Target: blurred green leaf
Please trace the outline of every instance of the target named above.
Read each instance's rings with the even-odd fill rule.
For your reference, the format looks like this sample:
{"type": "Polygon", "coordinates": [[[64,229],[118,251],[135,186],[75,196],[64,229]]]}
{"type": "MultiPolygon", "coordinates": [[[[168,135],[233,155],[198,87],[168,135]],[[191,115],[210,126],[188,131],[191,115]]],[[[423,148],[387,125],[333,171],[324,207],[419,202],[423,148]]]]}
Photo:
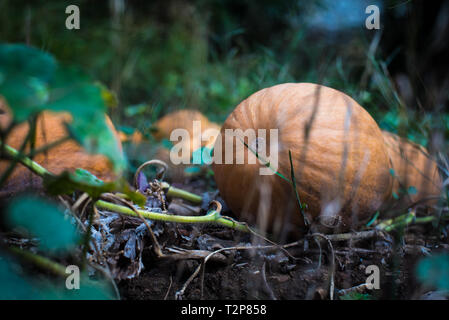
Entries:
{"type": "Polygon", "coordinates": [[[418,279],[426,285],[434,287],[440,290],[449,290],[449,254],[440,254],[432,257],[422,259],[419,263],[417,267],[417,275],[418,279]]]}
{"type": "Polygon", "coordinates": [[[32,279],[23,274],[19,274],[20,266],[10,258],[4,256],[0,256],[0,300],[79,300],[100,300],[113,299],[113,295],[107,284],[102,281],[93,281],[83,274],[80,275],[80,288],[71,290],[65,288],[65,283],[66,279],[61,277],[51,281],[48,279],[32,279]]]}
{"type": "Polygon", "coordinates": [[[149,109],[149,106],[146,104],[137,104],[139,105],[134,105],[130,106],[125,109],[125,114],[127,117],[131,117],[142,114],[149,109]]]}
{"type": "Polygon", "coordinates": [[[40,239],[40,248],[49,250],[69,249],[75,246],[78,242],[80,237],[75,228],[69,220],[56,204],[45,199],[32,195],[21,196],[12,200],[8,208],[8,213],[7,218],[10,226],[23,228],[32,235],[40,239]]]}
{"type": "Polygon", "coordinates": [[[5,97],[14,115],[14,121],[23,122],[33,115],[44,110],[58,111],[66,111],[72,113],[73,119],[68,126],[70,134],[90,153],[98,153],[106,155],[113,163],[115,168],[119,173],[126,168],[126,162],[115,135],[107,124],[105,116],[106,104],[110,102],[108,98],[104,99],[105,89],[95,83],[89,78],[74,68],[62,67],[48,54],[37,49],[19,44],[0,44],[0,94],[5,97]]]}
{"type": "MultiPolygon", "coordinates": [[[[101,281],[96,281],[90,280],[86,275],[80,274],[80,289],[73,289],[69,290],[64,287],[62,289],[60,286],[48,285],[47,288],[42,291],[42,298],[46,300],[110,300],[115,298],[109,287],[105,282],[101,281]]],[[[59,280],[63,283],[65,283],[65,279],[59,280]]]]}
{"type": "Polygon", "coordinates": [[[113,182],[104,182],[88,171],[84,169],[79,168],[73,173],[66,171],[57,176],[48,176],[44,177],[44,185],[47,191],[51,194],[57,195],[62,194],[69,194],[75,191],[82,191],[87,193],[94,198],[98,198],[102,193],[111,192],[123,192],[135,203],[141,206],[145,205],[146,198],[141,194],[132,190],[123,178],[113,182]]]}
{"type": "Polygon", "coordinates": [[[0,256],[0,300],[19,300],[34,299],[38,299],[40,293],[39,288],[33,287],[24,277],[20,276],[16,273],[18,266],[13,263],[10,259],[4,256],[0,256]]]}
{"type": "Polygon", "coordinates": [[[99,87],[101,92],[101,96],[103,100],[108,108],[116,108],[118,105],[119,104],[117,96],[114,92],[110,90],[103,84],[99,82],[94,83],[99,87]]]}

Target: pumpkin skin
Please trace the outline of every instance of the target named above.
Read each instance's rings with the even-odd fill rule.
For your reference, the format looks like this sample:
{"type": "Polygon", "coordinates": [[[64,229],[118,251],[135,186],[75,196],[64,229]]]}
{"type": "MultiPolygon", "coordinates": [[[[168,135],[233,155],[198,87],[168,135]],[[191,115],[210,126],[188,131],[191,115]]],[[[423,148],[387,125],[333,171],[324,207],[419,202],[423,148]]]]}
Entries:
{"type": "Polygon", "coordinates": [[[131,134],[129,135],[122,131],[118,131],[118,135],[121,142],[124,143],[129,143],[136,144],[136,145],[141,143],[144,141],[144,137],[143,136],[140,132],[136,130],[131,134]]]}
{"type": "Polygon", "coordinates": [[[178,129],[185,129],[189,134],[190,139],[184,142],[189,144],[189,148],[190,152],[189,159],[196,148],[201,146],[212,147],[218,134],[220,129],[220,125],[209,121],[207,117],[200,112],[195,110],[190,110],[181,110],[170,113],[158,120],[153,127],[153,137],[158,141],[165,139],[169,140],[173,130],[178,129]],[[210,130],[211,135],[207,141],[197,140],[202,137],[195,136],[193,130],[194,121],[199,121],[201,125],[201,134],[204,135],[206,131],[210,130]]]}
{"type": "MultiPolygon", "coordinates": [[[[285,83],[258,91],[239,104],[226,120],[215,143],[215,151],[221,142],[221,155],[224,159],[224,141],[225,129],[278,129],[278,172],[287,178],[291,178],[290,170],[289,149],[292,154],[292,159],[299,196],[303,204],[307,205],[306,213],[313,221],[320,221],[326,225],[333,224],[332,229],[338,232],[354,228],[367,221],[391,195],[392,185],[392,178],[389,173],[390,161],[386,151],[381,131],[369,114],[350,97],[336,90],[320,85],[308,83],[285,83]]],[[[304,223],[291,183],[275,175],[259,175],[259,169],[264,165],[255,160],[255,154],[247,148],[243,148],[245,164],[236,164],[237,151],[233,155],[233,164],[219,164],[215,157],[212,167],[217,185],[224,200],[238,218],[251,223],[257,223],[260,229],[266,228],[277,237],[284,237],[288,234],[302,234],[304,223]]],[[[270,150],[270,141],[268,132],[266,150],[270,150]]],[[[255,144],[242,136],[250,146],[255,144]]]]}
{"type": "MultiPolygon", "coordinates": [[[[109,182],[117,177],[109,160],[104,155],[95,155],[87,153],[79,144],[72,140],[69,140],[50,149],[45,153],[38,154],[32,159],[53,173],[58,174],[66,170],[73,171],[77,168],[82,168],[87,170],[101,179],[109,182]]],[[[36,135],[35,148],[38,148],[67,136],[66,126],[63,124],[71,121],[71,115],[65,112],[59,113],[54,113],[46,111],[41,113],[38,117],[36,125],[36,135]]],[[[19,163],[14,170],[0,191],[0,197],[12,195],[30,188],[41,191],[43,187],[41,178],[19,163]]],[[[20,148],[22,143],[26,136],[29,129],[28,123],[24,122],[14,128],[8,136],[6,143],[16,149],[20,148]]],[[[11,120],[11,114],[8,108],[2,108],[7,112],[0,115],[0,127],[5,128],[11,120]]],[[[105,115],[107,123],[116,136],[120,151],[122,153],[122,147],[120,143],[119,137],[109,117],[105,115]]],[[[9,165],[9,161],[3,160],[0,163],[0,175],[4,172],[9,165]]]]}
{"type": "MultiPolygon", "coordinates": [[[[179,110],[166,115],[157,121],[154,126],[153,135],[157,141],[164,139],[169,140],[172,131],[176,129],[183,129],[187,130],[191,139],[183,141],[189,146],[190,153],[186,155],[186,162],[190,163],[192,155],[195,146],[206,147],[211,149],[219,132],[221,127],[219,124],[209,121],[207,117],[200,112],[195,110],[179,110]],[[198,141],[198,137],[194,136],[193,129],[193,121],[200,121],[201,125],[201,135],[208,134],[209,138],[205,141],[198,141]]],[[[187,178],[196,174],[186,174],[185,169],[189,166],[185,164],[173,164],[170,159],[170,150],[161,146],[156,152],[155,158],[163,161],[167,163],[169,167],[167,175],[172,182],[183,182],[187,178]]]]}
{"type": "Polygon", "coordinates": [[[421,202],[429,205],[436,204],[437,199],[425,201],[426,198],[441,196],[442,181],[436,162],[430,158],[428,151],[422,146],[412,142],[393,133],[383,131],[384,140],[389,155],[392,161],[392,168],[394,172],[393,192],[398,196],[403,195],[398,201],[394,201],[393,206],[399,209],[403,209],[417,202],[421,202]],[[416,188],[416,193],[405,194],[403,190],[407,190],[411,187],[416,188]]]}

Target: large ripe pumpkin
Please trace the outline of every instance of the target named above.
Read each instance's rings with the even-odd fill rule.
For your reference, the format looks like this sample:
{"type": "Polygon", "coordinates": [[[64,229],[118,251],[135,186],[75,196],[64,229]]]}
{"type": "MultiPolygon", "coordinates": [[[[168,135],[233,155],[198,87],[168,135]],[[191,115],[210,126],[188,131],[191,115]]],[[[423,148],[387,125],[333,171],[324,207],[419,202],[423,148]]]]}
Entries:
{"type": "Polygon", "coordinates": [[[427,150],[422,146],[389,132],[383,131],[386,148],[392,161],[392,168],[394,172],[393,192],[402,199],[395,201],[394,206],[398,208],[404,208],[417,202],[421,202],[427,204],[435,204],[441,193],[442,180],[439,174],[437,165],[435,161],[431,159],[427,150]],[[424,200],[429,198],[429,202],[424,200]]]}
{"type": "MultiPolygon", "coordinates": [[[[108,181],[116,178],[110,162],[105,156],[88,154],[79,144],[72,140],[70,140],[52,148],[46,152],[37,155],[32,159],[53,173],[58,174],[66,170],[73,171],[77,168],[82,168],[89,171],[101,179],[108,181]]],[[[67,113],[53,113],[45,111],[38,116],[36,127],[36,132],[35,149],[58,140],[68,135],[64,123],[71,122],[71,115],[67,113]]],[[[19,163],[0,191],[0,196],[8,196],[24,190],[30,188],[37,190],[42,188],[42,179],[38,176],[34,174],[19,163]]],[[[13,129],[13,130],[8,136],[6,143],[16,149],[20,148],[26,136],[29,129],[28,123],[22,123],[13,129]]],[[[1,108],[7,113],[0,114],[0,127],[5,128],[11,120],[11,115],[8,108],[5,106],[1,108]]],[[[9,161],[3,160],[0,163],[0,176],[4,172],[9,165],[9,161]]],[[[116,133],[118,144],[120,142],[118,136],[110,119],[106,116],[108,126],[116,133]]],[[[118,148],[122,149],[120,144],[118,148]]]]}
{"type": "MultiPolygon", "coordinates": [[[[226,120],[216,141],[213,167],[216,182],[222,197],[238,218],[271,230],[276,235],[283,235],[301,230],[304,222],[291,184],[277,175],[259,175],[259,169],[265,165],[258,162],[250,165],[250,160],[255,161],[255,154],[247,148],[242,149],[245,155],[245,164],[236,164],[237,151],[233,155],[233,164],[216,164],[221,148],[221,156],[225,157],[224,135],[226,129],[267,129],[278,129],[278,172],[290,180],[290,172],[289,149],[292,154],[292,162],[297,182],[297,189],[301,202],[307,205],[306,212],[312,220],[319,221],[326,224],[340,223],[333,230],[340,231],[356,227],[371,217],[391,195],[392,185],[392,178],[389,172],[390,162],[384,143],[381,131],[367,111],[346,94],[324,86],[308,83],[287,83],[260,90],[239,104],[226,120]]],[[[240,134],[236,134],[250,146],[256,146],[265,141],[258,137],[257,142],[249,140],[240,134]]],[[[270,150],[270,144],[277,142],[271,141],[267,132],[266,150],[270,150]]]]}

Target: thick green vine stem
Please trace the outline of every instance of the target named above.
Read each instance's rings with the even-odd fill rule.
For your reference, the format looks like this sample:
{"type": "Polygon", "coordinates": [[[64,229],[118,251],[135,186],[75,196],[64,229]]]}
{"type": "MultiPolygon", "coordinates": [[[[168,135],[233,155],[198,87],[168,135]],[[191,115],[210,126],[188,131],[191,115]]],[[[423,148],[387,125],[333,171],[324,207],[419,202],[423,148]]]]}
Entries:
{"type": "Polygon", "coordinates": [[[189,192],[172,186],[165,182],[162,182],[161,185],[164,190],[166,190],[166,195],[170,197],[175,197],[184,199],[193,203],[202,203],[202,197],[198,195],[189,192]]]}
{"type": "MultiPolygon", "coordinates": [[[[207,215],[201,216],[189,216],[173,215],[160,213],[137,209],[138,212],[145,218],[152,220],[156,220],[168,222],[183,223],[212,223],[224,226],[245,232],[249,232],[249,229],[246,224],[237,222],[232,220],[228,218],[223,217],[218,211],[214,210],[210,211],[207,215]]],[[[138,216],[132,209],[126,207],[101,200],[99,200],[94,204],[99,208],[100,208],[127,215],[132,216],[138,216]]]]}

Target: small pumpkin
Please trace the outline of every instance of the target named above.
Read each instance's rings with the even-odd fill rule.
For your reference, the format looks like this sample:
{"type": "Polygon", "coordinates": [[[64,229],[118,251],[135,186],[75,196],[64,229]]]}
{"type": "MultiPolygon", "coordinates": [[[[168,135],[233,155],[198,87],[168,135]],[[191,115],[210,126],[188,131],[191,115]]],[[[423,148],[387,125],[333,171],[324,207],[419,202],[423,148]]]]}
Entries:
{"type": "Polygon", "coordinates": [[[136,145],[141,143],[144,141],[144,137],[140,131],[136,130],[131,134],[128,134],[123,131],[118,131],[119,138],[122,143],[131,143],[136,145]]]}
{"type": "MultiPolygon", "coordinates": [[[[99,178],[108,181],[115,179],[116,177],[110,162],[104,155],[93,155],[86,152],[79,144],[72,140],[69,140],[50,149],[46,152],[38,154],[32,159],[53,173],[58,174],[66,170],[73,171],[77,168],[82,168],[88,170],[99,178]]],[[[72,118],[69,113],[54,113],[46,111],[41,113],[38,117],[36,125],[36,133],[35,148],[38,148],[67,136],[65,124],[70,122],[72,118]]],[[[28,188],[38,189],[42,189],[42,179],[38,176],[34,174],[21,164],[18,164],[0,191],[0,196],[8,196],[24,190],[28,188]]],[[[26,136],[30,125],[26,122],[15,127],[8,136],[6,143],[16,149],[20,148],[26,136]]],[[[12,118],[9,109],[5,105],[1,107],[5,113],[0,114],[0,125],[3,129],[9,124],[12,118]]],[[[0,175],[9,167],[9,161],[3,160],[0,163],[0,175]]],[[[118,135],[109,117],[105,115],[107,123],[111,130],[116,133],[118,143],[120,143],[118,135]]],[[[118,148],[122,150],[121,143],[118,148]]]]}
{"type": "Polygon", "coordinates": [[[405,208],[415,203],[419,202],[427,204],[435,204],[441,193],[442,182],[436,162],[430,156],[426,148],[418,144],[412,142],[393,133],[383,131],[384,140],[389,155],[392,161],[392,174],[394,175],[393,192],[395,198],[400,198],[399,201],[394,201],[394,207],[399,208],[405,208]]]}
{"type": "Polygon", "coordinates": [[[190,151],[186,156],[185,163],[177,164],[173,164],[170,157],[170,150],[161,146],[156,150],[155,158],[163,161],[167,163],[169,167],[167,175],[171,181],[180,182],[191,176],[204,172],[204,168],[197,168],[198,171],[189,172],[189,166],[192,162],[192,157],[196,147],[204,147],[212,149],[216,138],[219,133],[221,127],[219,124],[209,121],[207,117],[200,112],[195,110],[179,110],[166,115],[156,122],[153,128],[153,135],[156,140],[169,139],[173,130],[178,129],[185,129],[189,134],[189,139],[185,141],[190,151]],[[194,121],[199,121],[201,126],[201,136],[195,136],[193,128],[194,121]]]}
{"type": "Polygon", "coordinates": [[[278,236],[292,233],[301,233],[304,220],[291,183],[291,163],[293,164],[297,191],[305,213],[311,221],[319,221],[340,231],[356,227],[365,222],[374,214],[391,195],[392,185],[392,178],[389,172],[390,162],[384,143],[382,133],[376,123],[364,108],[346,94],[325,86],[309,83],[285,83],[258,91],[239,104],[226,120],[215,143],[213,169],[217,185],[224,200],[239,219],[258,224],[260,228],[266,228],[278,236]],[[256,130],[257,134],[252,140],[240,132],[233,132],[237,137],[233,143],[246,142],[248,147],[242,148],[232,154],[233,164],[219,163],[218,159],[225,159],[225,138],[227,129],[256,130]],[[269,175],[260,175],[259,169],[268,165],[263,161],[258,161],[254,151],[248,150],[252,145],[257,152],[259,143],[264,143],[268,159],[272,166],[272,155],[267,153],[273,143],[277,144],[278,152],[277,174],[269,175]],[[267,132],[265,138],[259,136],[258,129],[277,129],[279,139],[272,141],[267,132]],[[240,156],[242,151],[245,160],[244,164],[237,164],[236,159],[240,156]],[[293,156],[290,164],[289,150],[293,156]]]}
{"type": "Polygon", "coordinates": [[[152,136],[158,141],[165,139],[169,140],[172,133],[175,129],[183,129],[187,131],[189,135],[189,139],[184,142],[189,145],[190,154],[188,155],[189,159],[195,150],[201,147],[207,147],[211,148],[213,145],[220,129],[220,125],[213,122],[209,121],[207,117],[197,110],[184,109],[186,110],[180,110],[167,114],[157,121],[152,128],[152,136]],[[200,136],[194,132],[194,121],[199,121],[201,126],[200,136]],[[204,136],[204,142],[202,138],[204,136]]]}

